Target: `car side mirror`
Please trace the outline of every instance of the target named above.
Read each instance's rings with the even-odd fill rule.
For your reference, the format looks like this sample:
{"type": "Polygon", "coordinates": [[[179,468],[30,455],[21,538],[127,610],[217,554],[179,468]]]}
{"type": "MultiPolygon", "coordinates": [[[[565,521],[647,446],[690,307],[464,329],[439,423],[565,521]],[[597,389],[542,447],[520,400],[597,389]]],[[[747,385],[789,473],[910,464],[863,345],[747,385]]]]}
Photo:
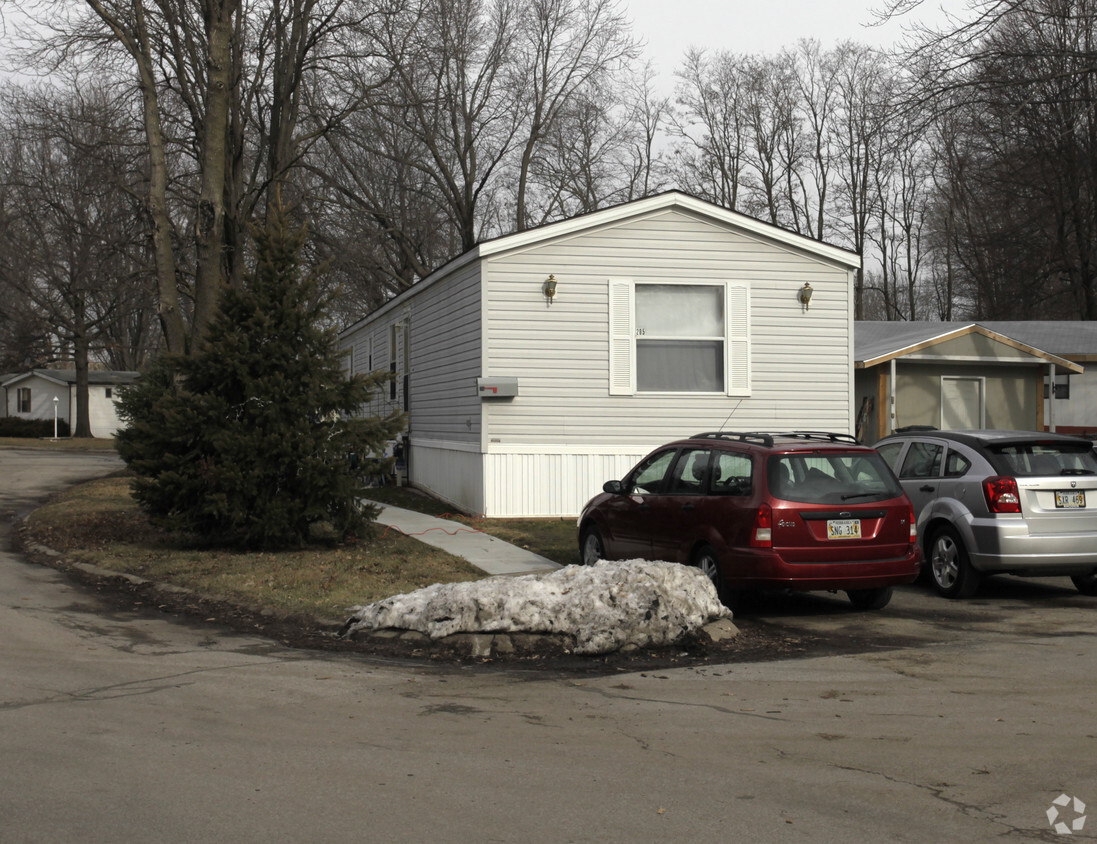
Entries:
{"type": "Polygon", "coordinates": [[[616,495],[623,494],[624,490],[622,482],[618,480],[612,480],[607,482],[603,486],[603,491],[607,493],[616,495]]]}

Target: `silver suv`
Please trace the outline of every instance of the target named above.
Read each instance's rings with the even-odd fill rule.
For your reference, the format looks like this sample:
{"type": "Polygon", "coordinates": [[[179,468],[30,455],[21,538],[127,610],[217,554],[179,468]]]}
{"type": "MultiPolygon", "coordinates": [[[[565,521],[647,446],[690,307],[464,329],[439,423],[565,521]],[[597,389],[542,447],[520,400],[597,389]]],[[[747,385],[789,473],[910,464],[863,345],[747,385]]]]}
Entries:
{"type": "Polygon", "coordinates": [[[946,598],[972,596],[984,575],[1003,572],[1023,576],[1070,576],[1080,593],[1097,596],[1097,458],[1089,440],[1048,433],[980,430],[960,431],[913,430],[890,435],[874,445],[893,469],[914,505],[919,540],[934,588],[946,598]]]}

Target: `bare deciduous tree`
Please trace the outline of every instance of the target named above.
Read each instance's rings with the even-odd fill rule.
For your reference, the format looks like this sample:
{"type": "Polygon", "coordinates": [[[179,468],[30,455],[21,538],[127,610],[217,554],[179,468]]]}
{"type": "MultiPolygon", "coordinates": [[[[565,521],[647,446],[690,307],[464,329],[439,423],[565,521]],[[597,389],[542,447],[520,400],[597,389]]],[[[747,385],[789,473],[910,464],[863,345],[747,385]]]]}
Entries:
{"type": "MultiPolygon", "coordinates": [[[[873,173],[881,166],[887,126],[892,117],[888,104],[888,77],[881,73],[882,57],[878,52],[862,45],[845,42],[837,47],[839,65],[835,77],[838,95],[832,132],[832,142],[836,158],[836,230],[855,252],[864,256],[877,196],[873,188],[873,173]]],[[[864,317],[864,267],[856,272],[854,304],[856,320],[864,317]]]]}
{"type": "Polygon", "coordinates": [[[147,332],[148,315],[143,290],[144,250],[139,207],[123,177],[134,172],[134,161],[125,155],[134,146],[125,122],[131,116],[118,110],[108,91],[87,86],[83,95],[60,95],[48,89],[32,92],[10,89],[5,98],[5,154],[0,165],[5,192],[19,212],[10,215],[0,237],[0,274],[6,288],[16,291],[54,338],[53,361],[72,361],[76,374],[76,437],[91,436],[88,400],[88,369],[93,352],[115,345],[122,324],[147,332]]]}
{"type": "Polygon", "coordinates": [[[639,46],[632,38],[628,21],[615,0],[533,0],[525,6],[518,23],[517,62],[517,83],[523,92],[522,105],[525,111],[518,153],[518,171],[515,200],[516,228],[521,232],[531,223],[531,216],[527,204],[527,188],[534,157],[543,140],[581,92],[604,88],[624,72],[639,53],[639,46]]]}
{"type": "MultiPolygon", "coordinates": [[[[948,123],[940,137],[944,172],[935,176],[940,187],[936,220],[948,236],[935,241],[940,264],[947,267],[948,281],[969,301],[973,316],[989,318],[1053,317],[1097,318],[1097,245],[1092,238],[1097,211],[1097,6],[1090,0],[981,0],[970,7],[970,16],[933,32],[925,28],[905,59],[913,74],[906,99],[925,112],[927,125],[948,123]]],[[[907,8],[899,2],[887,11],[898,15],[907,8]]]]}
{"type": "Polygon", "coordinates": [[[703,198],[733,210],[740,210],[740,197],[751,139],[745,117],[749,83],[749,69],[746,57],[723,52],[712,56],[703,51],[690,49],[678,74],[677,101],[682,109],[674,129],[680,144],[674,153],[677,160],[676,176],[681,186],[703,198]]]}

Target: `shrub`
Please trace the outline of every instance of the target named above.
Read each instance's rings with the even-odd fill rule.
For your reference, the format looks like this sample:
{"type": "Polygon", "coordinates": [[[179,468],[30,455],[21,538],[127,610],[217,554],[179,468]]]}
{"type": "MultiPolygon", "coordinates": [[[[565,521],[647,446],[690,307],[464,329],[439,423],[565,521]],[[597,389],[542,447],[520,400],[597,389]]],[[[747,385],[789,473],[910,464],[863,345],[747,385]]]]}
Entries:
{"type": "MultiPolygon", "coordinates": [[[[0,422],[0,437],[23,438],[52,438],[54,434],[54,419],[29,419],[21,417],[1,417],[0,422]]],[[[57,436],[67,438],[70,434],[68,422],[58,418],[57,423],[57,436]]]]}
{"type": "Polygon", "coordinates": [[[388,374],[344,376],[334,330],[322,328],[326,300],[319,293],[316,274],[301,277],[297,257],[306,237],[304,230],[289,231],[285,211],[277,208],[264,231],[256,231],[258,264],[243,290],[227,290],[198,355],[165,357],[139,382],[120,398],[120,414],[129,425],[116,435],[120,455],[135,473],[134,496],[155,523],[224,543],[253,548],[302,546],[316,523],[330,522],[344,537],[359,532],[377,512],[374,506],[361,504],[361,483],[347,456],[376,454],[403,427],[402,415],[364,419],[351,418],[388,374]]]}

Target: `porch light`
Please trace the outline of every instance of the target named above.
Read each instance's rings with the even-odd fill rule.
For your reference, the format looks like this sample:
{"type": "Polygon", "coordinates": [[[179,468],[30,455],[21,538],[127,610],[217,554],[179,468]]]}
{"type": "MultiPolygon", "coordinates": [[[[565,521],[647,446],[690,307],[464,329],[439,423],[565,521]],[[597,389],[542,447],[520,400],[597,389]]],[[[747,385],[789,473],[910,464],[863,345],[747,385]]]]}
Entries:
{"type": "Polygon", "coordinates": [[[543,284],[543,292],[550,306],[556,293],[557,281],[552,273],[543,284]]]}
{"type": "Polygon", "coordinates": [[[809,283],[805,283],[802,288],[798,292],[798,299],[805,311],[809,309],[810,301],[813,293],[813,289],[809,283]]]}

